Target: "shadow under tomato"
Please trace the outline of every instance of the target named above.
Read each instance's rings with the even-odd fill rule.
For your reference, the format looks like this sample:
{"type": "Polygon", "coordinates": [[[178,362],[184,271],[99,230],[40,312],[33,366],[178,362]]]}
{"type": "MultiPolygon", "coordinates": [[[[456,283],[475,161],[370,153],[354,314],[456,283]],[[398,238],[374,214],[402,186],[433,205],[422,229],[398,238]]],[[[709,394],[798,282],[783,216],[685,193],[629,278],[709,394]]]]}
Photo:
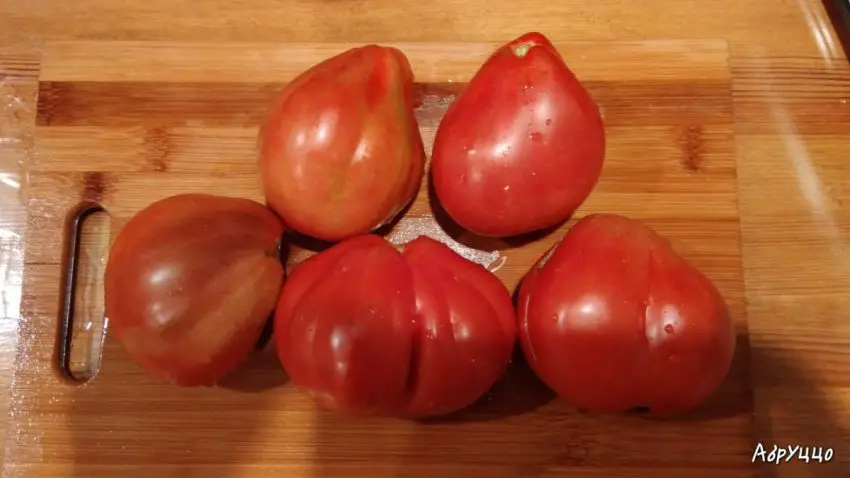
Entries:
{"type": "Polygon", "coordinates": [[[433,215],[436,221],[445,232],[456,241],[468,247],[484,251],[490,251],[497,250],[501,251],[518,248],[544,239],[559,230],[570,218],[564,220],[552,226],[539,230],[513,236],[497,238],[478,235],[466,229],[455,221],[440,203],[434,188],[433,176],[428,175],[429,203],[433,215]]]}
{"type": "Polygon", "coordinates": [[[239,367],[219,381],[218,386],[229,390],[241,392],[259,392],[280,387],[288,383],[289,379],[283,370],[276,352],[273,336],[274,312],[268,319],[254,351],[239,367]]]}
{"type": "Polygon", "coordinates": [[[529,367],[518,344],[514,351],[511,362],[504,374],[491,388],[485,395],[468,407],[446,416],[417,420],[424,425],[457,422],[469,422],[498,420],[531,412],[557,398],[556,394],[539,379],[529,367]]]}
{"type": "Polygon", "coordinates": [[[302,234],[296,231],[287,229],[284,234],[283,240],[287,247],[286,257],[282,259],[284,263],[292,254],[294,248],[317,253],[329,248],[335,244],[333,241],[326,241],[302,234]]]}

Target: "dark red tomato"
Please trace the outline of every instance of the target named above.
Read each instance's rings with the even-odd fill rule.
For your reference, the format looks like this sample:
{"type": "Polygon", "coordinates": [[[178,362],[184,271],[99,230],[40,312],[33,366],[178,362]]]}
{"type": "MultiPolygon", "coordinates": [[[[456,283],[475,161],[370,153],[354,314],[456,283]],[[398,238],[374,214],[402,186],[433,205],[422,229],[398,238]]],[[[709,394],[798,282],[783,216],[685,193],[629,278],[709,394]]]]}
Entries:
{"type": "Polygon", "coordinates": [[[717,388],[729,371],[735,347],[735,329],[724,299],[709,279],[675,252],[667,241],[641,222],[620,216],[606,214],[586,216],[572,228],[559,245],[535,266],[521,284],[518,314],[521,344],[528,361],[539,377],[562,397],[582,408],[602,412],[622,412],[638,407],[648,407],[651,413],[665,414],[685,411],[699,405],[717,388]]]}
{"type": "Polygon", "coordinates": [[[431,166],[436,194],[443,207],[458,224],[479,235],[500,237],[516,235],[553,226],[568,218],[588,196],[598,180],[602,168],[605,145],[603,126],[598,107],[549,41],[540,33],[528,33],[502,47],[487,60],[446,112],[436,134],[431,166]]]}
{"type": "Polygon", "coordinates": [[[284,278],[278,243],[283,231],[281,221],[263,205],[250,200],[199,194],[184,194],[157,201],[133,216],[120,232],[111,248],[105,273],[105,302],[109,328],[132,358],[155,377],[178,385],[193,386],[213,384],[243,361],[253,349],[276,303],[284,278]]]}
{"type": "Polygon", "coordinates": [[[307,235],[330,241],[368,232],[390,221],[414,198],[420,187],[425,159],[423,144],[413,112],[413,73],[405,56],[397,49],[370,45],[349,50],[320,63],[300,75],[287,85],[276,98],[259,137],[262,181],[269,206],[279,213],[288,227],[307,235]]]}
{"type": "Polygon", "coordinates": [[[405,245],[401,251],[378,236],[368,235],[348,239],[310,258],[295,268],[285,286],[275,315],[275,338],[280,360],[295,385],[305,390],[323,407],[353,415],[381,415],[407,417],[422,417],[446,414],[466,407],[484,394],[504,372],[510,360],[516,333],[515,317],[509,293],[500,280],[484,268],[461,257],[445,245],[423,236],[405,245]]]}

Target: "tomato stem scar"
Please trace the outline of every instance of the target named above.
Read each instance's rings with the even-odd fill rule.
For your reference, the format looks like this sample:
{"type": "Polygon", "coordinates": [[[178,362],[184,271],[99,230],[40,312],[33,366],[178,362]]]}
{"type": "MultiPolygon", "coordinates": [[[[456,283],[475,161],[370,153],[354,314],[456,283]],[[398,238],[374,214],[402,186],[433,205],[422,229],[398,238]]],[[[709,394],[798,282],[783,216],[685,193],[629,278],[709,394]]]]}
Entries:
{"type": "Polygon", "coordinates": [[[525,56],[535,44],[531,42],[522,42],[512,46],[511,49],[515,56],[521,58],[525,56]]]}

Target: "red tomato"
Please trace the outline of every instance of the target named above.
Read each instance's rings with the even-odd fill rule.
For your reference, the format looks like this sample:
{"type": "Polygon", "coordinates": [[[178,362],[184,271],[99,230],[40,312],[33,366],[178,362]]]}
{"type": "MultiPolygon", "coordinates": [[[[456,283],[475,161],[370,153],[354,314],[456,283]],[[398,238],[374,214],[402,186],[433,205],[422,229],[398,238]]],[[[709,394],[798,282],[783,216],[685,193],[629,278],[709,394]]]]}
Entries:
{"type": "Polygon", "coordinates": [[[431,167],[436,195],[447,213],[460,225],[479,235],[501,237],[515,235],[545,228],[563,222],[587,198],[600,177],[605,147],[603,125],[597,106],[548,40],[540,33],[528,33],[502,47],[487,60],[447,111],[439,126],[435,139],[431,167]]]}
{"type": "Polygon", "coordinates": [[[377,235],[365,235],[346,240],[310,258],[295,268],[285,286],[275,315],[275,340],[281,362],[295,385],[307,391],[322,407],[354,415],[382,415],[408,417],[422,417],[446,414],[466,407],[485,393],[504,372],[510,360],[516,333],[515,317],[509,293],[500,280],[482,267],[463,258],[443,244],[423,236],[405,245],[401,251],[377,235]]]}
{"type": "Polygon", "coordinates": [[[247,357],[254,347],[276,303],[284,277],[283,267],[279,259],[278,241],[284,231],[280,220],[263,205],[250,200],[198,194],[185,194],[171,197],[155,202],[131,218],[120,232],[111,248],[105,273],[105,305],[110,329],[133,359],[154,376],[174,384],[186,386],[210,385],[222,378],[247,357]]]}
{"type": "Polygon", "coordinates": [[[390,221],[414,198],[420,187],[425,160],[424,147],[413,112],[412,72],[406,57],[397,49],[370,45],[344,52],[312,67],[289,83],[277,96],[260,134],[260,169],[268,205],[279,213],[288,227],[307,235],[330,241],[368,232],[390,221]]]}
{"type": "Polygon", "coordinates": [[[700,404],[718,387],[728,372],[735,347],[735,330],[724,300],[710,280],[676,253],[666,241],[644,224],[621,216],[604,214],[585,217],[572,228],[559,245],[536,265],[522,283],[518,307],[520,338],[525,355],[538,376],[562,397],[582,408],[602,412],[621,412],[637,407],[648,407],[651,413],[664,414],[685,411],[700,404]]]}

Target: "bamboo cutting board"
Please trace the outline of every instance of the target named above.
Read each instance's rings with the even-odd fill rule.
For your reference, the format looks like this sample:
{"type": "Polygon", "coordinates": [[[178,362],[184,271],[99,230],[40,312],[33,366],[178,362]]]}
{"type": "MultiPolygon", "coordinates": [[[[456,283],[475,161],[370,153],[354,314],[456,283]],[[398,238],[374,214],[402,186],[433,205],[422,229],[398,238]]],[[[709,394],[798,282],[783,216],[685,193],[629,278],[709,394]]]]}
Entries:
{"type": "MultiPolygon", "coordinates": [[[[217,388],[181,389],[157,383],[131,362],[107,333],[101,348],[102,286],[99,279],[109,242],[130,216],[156,199],[184,192],[207,192],[262,200],[254,150],[258,125],[273,94],[288,80],[313,64],[355,44],[226,44],[133,42],[66,42],[45,44],[40,77],[34,158],[28,168],[28,242],[18,364],[7,447],[8,477],[431,477],[657,476],[732,478],[755,476],[751,460],[754,443],[747,332],[741,263],[730,77],[726,42],[703,40],[559,44],[558,49],[601,106],[607,129],[607,157],[601,182],[576,217],[593,212],[617,212],[645,220],[716,282],[735,316],[740,340],[732,371],[719,392],[699,411],[677,420],[651,420],[637,416],[590,416],[557,400],[530,373],[519,358],[489,394],[464,413],[426,424],[388,419],[352,420],[317,410],[309,399],[291,386],[268,349],[257,353],[239,372],[217,388]],[[91,216],[84,227],[78,274],[72,369],[94,376],[75,386],[57,373],[57,329],[69,216],[86,203],[100,204],[109,214],[91,216]],[[85,358],[101,356],[99,368],[85,358]]],[[[485,240],[461,232],[436,215],[425,186],[413,206],[387,236],[397,242],[427,233],[494,271],[512,290],[533,262],[562,236],[571,223],[554,233],[507,241],[485,240]]],[[[441,114],[496,44],[465,43],[397,44],[409,57],[417,78],[418,118],[428,151],[441,114]]],[[[311,244],[298,241],[290,255],[290,265],[310,253],[311,244]]]]}

